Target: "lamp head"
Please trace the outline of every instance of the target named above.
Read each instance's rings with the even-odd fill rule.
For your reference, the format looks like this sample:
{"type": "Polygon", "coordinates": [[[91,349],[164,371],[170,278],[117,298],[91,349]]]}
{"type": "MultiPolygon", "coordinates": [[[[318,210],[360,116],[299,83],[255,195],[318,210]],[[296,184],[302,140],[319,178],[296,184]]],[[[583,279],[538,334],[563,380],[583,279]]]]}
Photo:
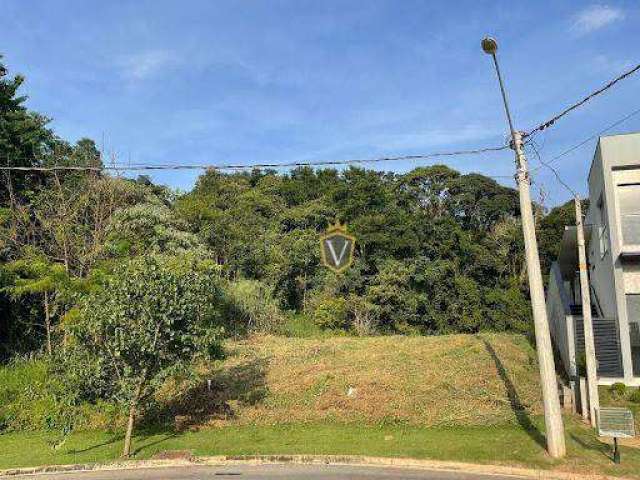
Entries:
{"type": "Polygon", "coordinates": [[[498,46],[497,42],[493,37],[487,36],[486,37],[482,39],[481,45],[484,52],[491,55],[495,55],[496,52],[498,48],[498,46]]]}

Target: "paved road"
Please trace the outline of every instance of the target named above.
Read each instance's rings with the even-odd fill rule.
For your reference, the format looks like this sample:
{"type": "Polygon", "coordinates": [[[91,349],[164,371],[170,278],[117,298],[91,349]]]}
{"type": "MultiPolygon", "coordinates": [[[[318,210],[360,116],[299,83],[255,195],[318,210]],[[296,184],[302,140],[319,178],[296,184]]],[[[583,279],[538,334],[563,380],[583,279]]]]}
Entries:
{"type": "MultiPolygon", "coordinates": [[[[160,468],[129,470],[99,471],[75,473],[48,474],[38,476],[44,480],[214,480],[234,479],[241,480],[300,480],[304,479],[319,480],[340,480],[344,479],[355,480],[399,479],[416,480],[512,480],[517,477],[469,474],[465,473],[421,470],[402,468],[323,465],[272,465],[250,466],[243,465],[222,467],[208,466],[160,468]]],[[[14,480],[34,480],[34,476],[9,477],[14,480]]]]}

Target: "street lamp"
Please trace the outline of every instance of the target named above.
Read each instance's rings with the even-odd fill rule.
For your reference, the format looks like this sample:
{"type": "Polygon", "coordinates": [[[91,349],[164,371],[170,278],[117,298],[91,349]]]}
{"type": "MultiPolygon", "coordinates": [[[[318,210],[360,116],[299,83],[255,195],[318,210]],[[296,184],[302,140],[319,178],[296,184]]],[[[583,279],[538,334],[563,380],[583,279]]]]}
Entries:
{"type": "Polygon", "coordinates": [[[516,178],[518,185],[522,225],[524,237],[527,269],[534,322],[536,343],[542,390],[546,431],[547,451],[552,457],[557,458],[563,457],[566,453],[563,423],[560,406],[553,354],[551,343],[537,243],[535,233],[535,227],[530,192],[530,184],[528,166],[523,147],[523,134],[514,128],[503,81],[500,71],[496,55],[498,47],[497,41],[491,37],[485,37],[481,43],[483,51],[492,57],[502,96],[505,111],[511,135],[511,147],[515,153],[517,171],[516,178]]]}
{"type": "Polygon", "coordinates": [[[483,51],[488,54],[494,55],[496,52],[498,48],[498,46],[497,41],[492,37],[488,36],[484,38],[483,39],[481,43],[483,51]]]}

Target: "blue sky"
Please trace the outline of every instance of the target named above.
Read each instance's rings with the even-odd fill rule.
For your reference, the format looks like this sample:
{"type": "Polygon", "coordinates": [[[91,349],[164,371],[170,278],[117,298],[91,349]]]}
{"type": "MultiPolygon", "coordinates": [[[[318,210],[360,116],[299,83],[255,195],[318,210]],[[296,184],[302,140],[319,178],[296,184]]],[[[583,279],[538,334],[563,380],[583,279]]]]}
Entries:
{"type": "MultiPolygon", "coordinates": [[[[89,136],[122,163],[245,163],[377,157],[489,146],[503,143],[507,130],[496,81],[489,58],[481,53],[479,41],[487,33],[499,38],[500,56],[517,126],[526,130],[640,61],[640,5],[637,1],[602,3],[559,1],[526,2],[373,0],[223,1],[72,1],[0,0],[0,52],[11,72],[27,75],[28,106],[53,118],[54,131],[70,141],[89,136]]],[[[640,107],[640,74],[614,88],[539,137],[540,153],[548,159],[640,107]]],[[[446,163],[462,172],[477,171],[490,175],[512,175],[514,168],[510,151],[497,154],[450,159],[446,163]]],[[[557,162],[561,174],[571,186],[584,193],[594,141],[557,162]]],[[[534,196],[545,190],[547,205],[554,205],[570,197],[545,168],[534,176],[534,196]]],[[[191,188],[197,172],[158,172],[154,180],[182,189],[191,188]]],[[[407,162],[374,165],[379,169],[403,171],[423,163],[407,162]]],[[[611,132],[640,131],[639,114],[611,132]]]]}

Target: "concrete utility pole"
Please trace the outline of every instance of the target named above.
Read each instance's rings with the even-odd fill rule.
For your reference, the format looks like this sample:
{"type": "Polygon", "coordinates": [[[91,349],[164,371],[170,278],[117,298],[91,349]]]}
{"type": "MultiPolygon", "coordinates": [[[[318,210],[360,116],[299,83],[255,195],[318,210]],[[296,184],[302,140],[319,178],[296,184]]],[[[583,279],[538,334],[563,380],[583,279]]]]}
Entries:
{"type": "Polygon", "coordinates": [[[516,177],[518,183],[522,224],[525,246],[526,261],[534,321],[536,342],[542,390],[546,431],[547,451],[553,458],[560,458],[566,455],[566,449],[554,360],[545,303],[544,292],[535,231],[533,212],[530,193],[530,185],[527,162],[523,149],[522,132],[516,131],[514,127],[509,109],[507,98],[496,55],[498,46],[496,40],[490,37],[486,37],[481,41],[484,52],[492,56],[502,95],[505,110],[512,138],[511,147],[515,152],[517,172],[516,177]]]}
{"type": "Polygon", "coordinates": [[[588,396],[589,414],[592,427],[596,428],[596,412],[599,407],[599,397],[598,393],[595,348],[592,321],[590,291],[585,248],[584,231],[581,203],[579,197],[575,196],[574,200],[575,204],[577,235],[578,259],[584,334],[588,396]]]}

